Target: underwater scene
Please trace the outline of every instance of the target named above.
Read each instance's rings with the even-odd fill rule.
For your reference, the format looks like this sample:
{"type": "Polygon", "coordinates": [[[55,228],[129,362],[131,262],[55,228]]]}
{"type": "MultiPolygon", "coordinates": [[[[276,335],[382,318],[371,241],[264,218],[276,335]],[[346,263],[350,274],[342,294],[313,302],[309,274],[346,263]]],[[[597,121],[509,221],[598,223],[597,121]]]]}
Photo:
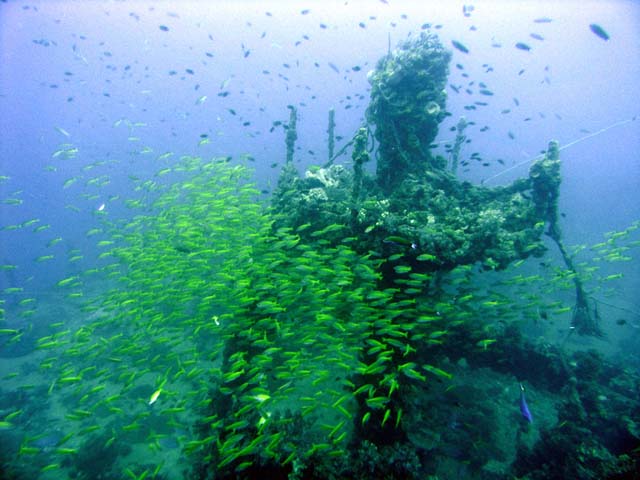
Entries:
{"type": "Polygon", "coordinates": [[[291,479],[640,479],[640,136],[637,95],[640,84],[640,4],[632,2],[321,0],[287,1],[2,1],[0,8],[0,479],[291,479]]]}

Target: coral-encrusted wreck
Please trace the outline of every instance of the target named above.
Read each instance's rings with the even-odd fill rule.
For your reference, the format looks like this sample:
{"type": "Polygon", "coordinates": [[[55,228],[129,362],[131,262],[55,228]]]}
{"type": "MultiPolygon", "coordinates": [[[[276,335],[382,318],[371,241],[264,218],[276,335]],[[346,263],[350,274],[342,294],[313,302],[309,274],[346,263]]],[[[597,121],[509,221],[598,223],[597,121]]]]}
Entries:
{"type": "MultiPolygon", "coordinates": [[[[380,60],[368,77],[371,84],[371,101],[366,115],[369,126],[360,129],[353,141],[353,171],[330,162],[323,168],[309,169],[301,179],[290,160],[284,168],[274,200],[274,206],[281,215],[281,224],[294,227],[310,222],[317,228],[337,224],[348,225],[356,239],[357,249],[363,253],[373,251],[384,257],[404,251],[403,263],[409,261],[414,270],[445,271],[457,266],[479,262],[487,269],[503,269],[514,260],[543,254],[545,248],[541,240],[545,224],[554,219],[560,181],[557,155],[552,159],[548,156],[536,162],[532,167],[530,176],[505,187],[489,188],[460,181],[452,171],[457,163],[457,151],[449,163],[443,156],[433,154],[431,146],[446,115],[446,84],[451,54],[441,44],[435,35],[422,34],[419,38],[407,41],[380,60]],[[363,168],[375,150],[376,176],[367,175],[363,168]]],[[[345,235],[340,231],[334,239],[345,235]]]]}

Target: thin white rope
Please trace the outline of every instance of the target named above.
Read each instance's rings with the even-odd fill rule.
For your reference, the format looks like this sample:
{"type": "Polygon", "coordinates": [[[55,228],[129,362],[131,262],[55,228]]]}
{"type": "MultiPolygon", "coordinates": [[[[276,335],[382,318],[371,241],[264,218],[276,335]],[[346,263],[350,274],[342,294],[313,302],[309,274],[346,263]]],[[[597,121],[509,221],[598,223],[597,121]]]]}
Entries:
{"type": "MultiPolygon", "coordinates": [[[[595,132],[588,134],[560,147],[558,151],[562,151],[579,143],[599,135],[611,129],[631,122],[636,120],[636,115],[631,118],[616,122],[595,132]]],[[[515,164],[488,178],[483,180],[483,184],[492,180],[519,167],[543,158],[545,154],[544,153],[515,164]]]]}

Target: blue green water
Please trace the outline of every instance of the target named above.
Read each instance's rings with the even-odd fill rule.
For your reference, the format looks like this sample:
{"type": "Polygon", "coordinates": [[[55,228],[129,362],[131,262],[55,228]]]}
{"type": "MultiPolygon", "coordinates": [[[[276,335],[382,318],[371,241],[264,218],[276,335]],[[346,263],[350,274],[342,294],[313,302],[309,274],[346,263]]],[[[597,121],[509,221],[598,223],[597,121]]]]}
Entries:
{"type": "MultiPolygon", "coordinates": [[[[629,59],[638,57],[638,7],[626,2],[608,2],[581,9],[569,1],[557,7],[544,2],[437,5],[427,2],[286,2],[88,3],[10,1],[0,3],[0,325],[0,475],[9,478],[361,478],[556,478],[597,478],[631,470],[638,457],[639,277],[638,112],[630,94],[637,89],[640,71],[629,59]],[[580,336],[571,327],[576,285],[552,241],[543,257],[518,260],[498,272],[474,263],[429,273],[405,259],[416,257],[414,241],[396,237],[365,253],[363,235],[376,236],[376,224],[355,233],[350,224],[284,226],[269,205],[285,161],[290,105],[298,110],[294,165],[299,174],[328,160],[327,111],[335,108],[337,164],[351,171],[352,138],[364,121],[371,94],[367,74],[397,43],[425,32],[436,34],[452,57],[434,153],[450,159],[460,117],[467,120],[457,179],[493,188],[523,178],[552,138],[561,144],[560,222],[565,241],[604,337],[580,336]],[[521,383],[533,423],[520,414],[521,383]]],[[[331,182],[311,169],[326,190],[331,182]]],[[[374,151],[365,172],[375,172],[374,151]]],[[[383,200],[368,210],[385,212],[383,200]]]]}

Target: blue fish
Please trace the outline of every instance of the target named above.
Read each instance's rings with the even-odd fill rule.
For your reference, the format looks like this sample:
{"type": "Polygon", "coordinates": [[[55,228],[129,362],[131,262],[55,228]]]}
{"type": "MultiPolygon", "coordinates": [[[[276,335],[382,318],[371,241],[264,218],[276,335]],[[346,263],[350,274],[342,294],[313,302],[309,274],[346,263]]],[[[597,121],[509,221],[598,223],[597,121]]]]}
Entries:
{"type": "Polygon", "coordinates": [[[454,47],[455,48],[463,53],[468,54],[469,52],[468,48],[457,40],[452,40],[451,42],[454,47]]]}
{"type": "Polygon", "coordinates": [[[609,40],[610,36],[609,35],[600,25],[596,24],[590,24],[589,27],[592,32],[600,38],[606,41],[609,40]]]}
{"type": "Polygon", "coordinates": [[[533,423],[533,418],[526,401],[525,395],[525,391],[524,387],[520,382],[520,411],[522,415],[529,423],[533,423]]]}

